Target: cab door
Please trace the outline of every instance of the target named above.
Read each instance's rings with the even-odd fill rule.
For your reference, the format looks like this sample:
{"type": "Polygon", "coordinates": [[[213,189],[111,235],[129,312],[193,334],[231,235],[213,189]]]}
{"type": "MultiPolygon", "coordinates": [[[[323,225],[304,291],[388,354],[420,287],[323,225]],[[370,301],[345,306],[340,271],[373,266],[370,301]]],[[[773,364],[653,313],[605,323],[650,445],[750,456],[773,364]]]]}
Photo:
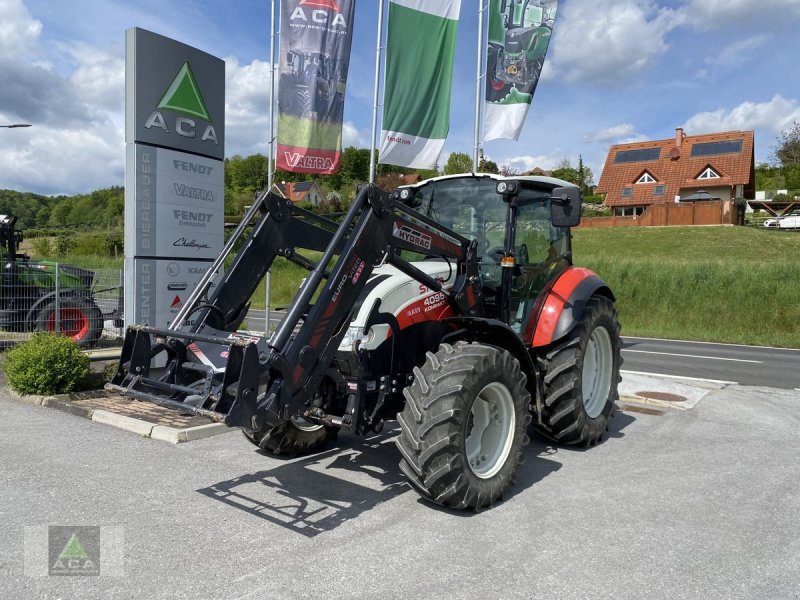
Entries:
{"type": "Polygon", "coordinates": [[[517,200],[515,219],[514,247],[516,262],[511,288],[510,325],[520,336],[525,332],[537,298],[547,284],[571,264],[569,256],[570,244],[569,229],[551,226],[549,191],[528,189],[522,191],[517,200]]]}

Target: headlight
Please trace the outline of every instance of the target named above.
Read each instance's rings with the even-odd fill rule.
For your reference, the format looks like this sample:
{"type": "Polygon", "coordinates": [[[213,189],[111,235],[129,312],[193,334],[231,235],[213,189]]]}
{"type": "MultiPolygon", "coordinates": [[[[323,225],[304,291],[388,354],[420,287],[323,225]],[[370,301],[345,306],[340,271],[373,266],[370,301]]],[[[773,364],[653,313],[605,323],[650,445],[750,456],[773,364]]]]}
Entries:
{"type": "Polygon", "coordinates": [[[351,349],[356,341],[367,342],[371,341],[374,335],[371,329],[368,334],[363,334],[362,327],[356,326],[350,326],[347,330],[339,345],[339,349],[351,349]]]}

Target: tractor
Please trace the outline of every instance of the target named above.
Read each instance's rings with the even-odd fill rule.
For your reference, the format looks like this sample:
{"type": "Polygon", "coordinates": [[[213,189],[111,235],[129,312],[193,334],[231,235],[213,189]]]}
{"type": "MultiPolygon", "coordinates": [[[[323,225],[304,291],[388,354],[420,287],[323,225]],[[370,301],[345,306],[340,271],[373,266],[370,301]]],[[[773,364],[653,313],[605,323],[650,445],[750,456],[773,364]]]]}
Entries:
{"type": "Polygon", "coordinates": [[[94,272],[83,268],[47,261],[34,261],[25,253],[18,253],[18,247],[23,238],[21,232],[15,230],[17,217],[0,215],[0,258],[2,266],[2,276],[0,287],[0,329],[8,331],[42,331],[57,332],[69,337],[81,347],[92,347],[102,335],[105,316],[95,302],[93,288],[94,272]]]}
{"type": "Polygon", "coordinates": [[[620,364],[620,328],[611,289],[589,269],[573,267],[570,228],[580,223],[582,197],[578,186],[553,178],[468,174],[436,178],[387,193],[374,185],[363,186],[340,224],[302,209],[272,194],[261,195],[227,243],[226,247],[167,329],[135,324],[127,329],[118,369],[107,390],[241,428],[248,440],[265,452],[295,454],[318,451],[342,429],[364,435],[382,430],[387,420],[397,420],[400,468],[413,488],[429,501],[459,509],[477,510],[497,503],[512,482],[530,433],[536,432],[558,443],[593,446],[605,436],[615,406],[620,364]],[[309,270],[274,334],[268,337],[237,331],[247,314],[251,296],[277,256],[309,270]],[[251,234],[211,291],[212,278],[252,220],[251,234]]]}
{"type": "Polygon", "coordinates": [[[530,94],[540,75],[552,32],[554,17],[554,0],[498,0],[502,23],[497,18],[495,28],[490,28],[487,70],[488,76],[487,101],[501,101],[513,86],[525,94],[530,94]]]}
{"type": "Polygon", "coordinates": [[[346,83],[340,71],[340,65],[338,61],[318,52],[293,49],[286,54],[286,62],[280,76],[279,87],[279,109],[281,113],[301,118],[310,118],[314,113],[320,122],[341,123],[343,119],[345,88],[346,83]]]}

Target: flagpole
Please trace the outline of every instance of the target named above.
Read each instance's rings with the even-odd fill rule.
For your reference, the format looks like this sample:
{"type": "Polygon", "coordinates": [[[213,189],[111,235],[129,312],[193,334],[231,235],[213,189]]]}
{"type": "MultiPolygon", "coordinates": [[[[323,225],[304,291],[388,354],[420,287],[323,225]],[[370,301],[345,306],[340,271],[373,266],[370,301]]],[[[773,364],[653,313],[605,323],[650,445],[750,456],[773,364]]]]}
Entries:
{"type": "MultiPolygon", "coordinates": [[[[276,28],[275,23],[275,10],[276,0],[271,0],[271,7],[270,30],[270,70],[269,93],[269,139],[268,162],[267,187],[268,193],[272,191],[273,183],[273,166],[275,137],[274,118],[274,95],[275,65],[274,61],[276,28]]],[[[269,269],[266,274],[265,287],[265,316],[264,333],[267,338],[270,334],[270,321],[271,313],[270,309],[271,297],[271,273],[269,269]]]]}
{"type": "Polygon", "coordinates": [[[377,115],[378,111],[381,50],[384,0],[379,0],[376,50],[375,67],[375,76],[373,98],[373,108],[371,137],[370,160],[369,183],[375,183],[375,148],[377,132],[377,115]]]}
{"type": "Polygon", "coordinates": [[[477,172],[479,165],[479,149],[480,147],[479,136],[481,109],[481,97],[483,73],[483,15],[486,7],[483,0],[479,0],[478,25],[477,59],[476,78],[475,107],[474,138],[473,161],[473,172],[477,172]]]}

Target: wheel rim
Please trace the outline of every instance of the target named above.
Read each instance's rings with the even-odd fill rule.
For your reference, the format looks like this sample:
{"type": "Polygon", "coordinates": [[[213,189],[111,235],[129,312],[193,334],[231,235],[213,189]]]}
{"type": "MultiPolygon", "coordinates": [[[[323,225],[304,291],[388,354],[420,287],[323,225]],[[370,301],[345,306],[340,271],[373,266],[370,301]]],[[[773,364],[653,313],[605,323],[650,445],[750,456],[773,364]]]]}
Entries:
{"type": "Polygon", "coordinates": [[[584,354],[582,373],[582,392],[584,407],[588,416],[593,419],[602,414],[610,393],[613,367],[613,352],[610,333],[603,327],[597,327],[591,332],[584,354]]]}
{"type": "Polygon", "coordinates": [[[319,424],[311,422],[302,417],[295,416],[291,418],[292,425],[299,429],[303,431],[310,432],[316,431],[322,428],[324,426],[319,424]]]}
{"type": "Polygon", "coordinates": [[[474,400],[468,424],[465,445],[467,460],[470,469],[478,478],[485,479],[493,477],[505,464],[513,444],[515,416],[515,410],[512,395],[506,386],[498,382],[493,382],[484,387],[474,400]]]}
{"type": "Polygon", "coordinates": [[[89,320],[86,314],[81,310],[77,308],[63,308],[58,311],[58,318],[55,310],[51,313],[47,323],[47,330],[50,332],[56,332],[56,319],[58,319],[59,325],[59,332],[77,342],[85,337],[89,329],[89,320]]]}

